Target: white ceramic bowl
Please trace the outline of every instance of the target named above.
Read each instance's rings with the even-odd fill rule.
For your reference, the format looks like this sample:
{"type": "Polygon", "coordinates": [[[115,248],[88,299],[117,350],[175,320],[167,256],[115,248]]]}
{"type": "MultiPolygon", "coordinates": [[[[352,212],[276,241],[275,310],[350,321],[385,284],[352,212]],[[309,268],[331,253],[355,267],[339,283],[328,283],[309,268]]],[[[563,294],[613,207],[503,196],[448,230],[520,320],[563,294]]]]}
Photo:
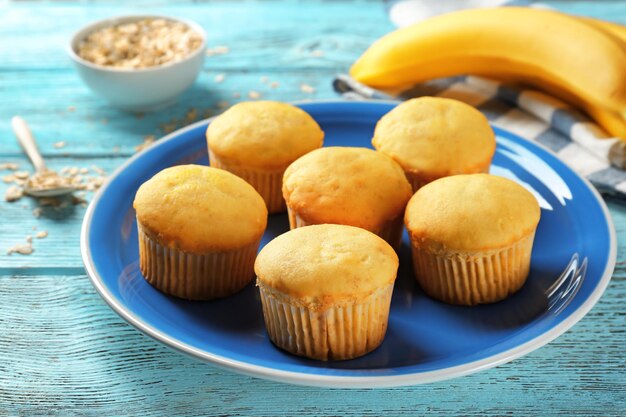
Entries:
{"type": "Polygon", "coordinates": [[[206,33],[200,26],[193,22],[182,19],[153,15],[130,15],[100,20],[83,27],[72,36],[68,49],[69,54],[74,63],[81,78],[93,91],[106,99],[114,106],[123,110],[139,112],[158,110],[174,102],[180,94],[193,84],[202,68],[206,49],[206,33]],[[147,18],[160,18],[184,23],[201,36],[203,45],[182,60],[153,67],[137,69],[124,69],[97,65],[81,58],[77,53],[79,42],[94,31],[106,27],[139,20],[147,18]]]}

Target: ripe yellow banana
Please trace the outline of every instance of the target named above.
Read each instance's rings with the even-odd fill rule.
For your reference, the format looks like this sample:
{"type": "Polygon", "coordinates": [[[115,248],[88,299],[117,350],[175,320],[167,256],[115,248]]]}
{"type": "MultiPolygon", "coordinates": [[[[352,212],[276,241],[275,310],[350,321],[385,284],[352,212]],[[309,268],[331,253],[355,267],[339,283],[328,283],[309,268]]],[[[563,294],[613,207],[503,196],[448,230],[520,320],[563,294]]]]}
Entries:
{"type": "Polygon", "coordinates": [[[579,107],[586,111],[591,118],[596,121],[597,124],[601,126],[612,136],[626,140],[626,121],[621,116],[614,112],[605,110],[601,108],[585,105],[580,105],[579,107]]]}
{"type": "MultiPolygon", "coordinates": [[[[558,86],[545,81],[534,79],[531,86],[561,99],[567,103],[584,111],[613,137],[617,137],[626,140],[626,122],[618,113],[604,108],[596,106],[584,101],[558,86]]],[[[523,88],[527,87],[525,83],[514,77],[509,77],[502,75],[492,77],[504,83],[515,85],[519,85],[523,88]]]]}
{"type": "Polygon", "coordinates": [[[616,23],[601,20],[587,17],[578,16],[577,18],[581,19],[582,21],[608,33],[618,39],[622,42],[626,43],[626,27],[616,23]]]}
{"type": "MultiPolygon", "coordinates": [[[[534,86],[555,96],[583,110],[610,134],[615,137],[626,139],[626,121],[617,113],[584,101],[558,86],[545,81],[534,79],[534,86]]],[[[578,16],[576,18],[604,32],[608,36],[612,37],[626,52],[626,27],[618,24],[586,17],[578,16]]],[[[496,78],[503,82],[515,84],[519,84],[519,80],[514,77],[509,77],[501,75],[496,78]]]]}
{"type": "Polygon", "coordinates": [[[626,54],[624,43],[616,41],[617,35],[607,36],[608,29],[601,30],[594,25],[571,16],[552,11],[528,8],[505,7],[497,8],[465,10],[435,17],[396,31],[378,40],[359,58],[350,71],[354,79],[376,88],[394,89],[435,78],[465,74],[471,74],[512,79],[542,88],[550,87],[551,92],[599,114],[611,130],[625,132],[626,126],[623,122],[626,111],[626,54]]]}
{"type": "MultiPolygon", "coordinates": [[[[599,124],[605,128],[608,132],[614,136],[626,139],[626,121],[617,113],[600,107],[596,107],[589,103],[571,101],[573,105],[577,105],[583,109],[599,124]]],[[[579,19],[596,28],[603,31],[608,35],[613,37],[615,41],[621,44],[622,48],[626,51],[626,27],[616,23],[585,17],[578,17],[579,19]]]]}

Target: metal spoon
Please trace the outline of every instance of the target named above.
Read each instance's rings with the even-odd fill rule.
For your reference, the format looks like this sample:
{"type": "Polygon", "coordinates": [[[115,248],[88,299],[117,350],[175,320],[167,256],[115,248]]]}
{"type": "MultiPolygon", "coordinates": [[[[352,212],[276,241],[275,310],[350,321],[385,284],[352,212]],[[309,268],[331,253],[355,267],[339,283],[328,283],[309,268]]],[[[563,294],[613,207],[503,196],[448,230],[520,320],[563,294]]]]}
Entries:
{"type": "Polygon", "coordinates": [[[68,177],[59,176],[56,172],[47,169],[44,161],[39,151],[34,138],[25,120],[18,116],[12,117],[12,127],[20,145],[29,158],[35,169],[35,174],[28,179],[24,186],[24,192],[35,197],[55,197],[71,193],[76,190],[68,177]]]}

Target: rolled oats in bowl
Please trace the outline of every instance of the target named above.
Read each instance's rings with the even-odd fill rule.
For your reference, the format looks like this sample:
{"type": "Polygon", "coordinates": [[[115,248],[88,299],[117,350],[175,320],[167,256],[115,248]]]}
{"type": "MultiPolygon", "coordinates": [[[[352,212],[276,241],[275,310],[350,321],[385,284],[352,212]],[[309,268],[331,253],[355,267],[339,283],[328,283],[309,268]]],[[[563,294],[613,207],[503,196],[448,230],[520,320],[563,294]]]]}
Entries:
{"type": "Polygon", "coordinates": [[[83,59],[98,65],[130,69],[138,69],[152,67],[179,61],[185,58],[202,46],[203,40],[202,36],[183,22],[159,18],[144,18],[139,20],[122,23],[98,29],[87,35],[78,45],[76,53],[83,59]]]}
{"type": "Polygon", "coordinates": [[[175,103],[180,95],[192,85],[202,70],[205,56],[207,34],[201,26],[193,21],[171,17],[155,15],[128,15],[108,18],[92,22],[77,30],[69,40],[67,51],[80,77],[91,90],[105,99],[113,106],[125,111],[140,112],[156,111],[175,103]]]}

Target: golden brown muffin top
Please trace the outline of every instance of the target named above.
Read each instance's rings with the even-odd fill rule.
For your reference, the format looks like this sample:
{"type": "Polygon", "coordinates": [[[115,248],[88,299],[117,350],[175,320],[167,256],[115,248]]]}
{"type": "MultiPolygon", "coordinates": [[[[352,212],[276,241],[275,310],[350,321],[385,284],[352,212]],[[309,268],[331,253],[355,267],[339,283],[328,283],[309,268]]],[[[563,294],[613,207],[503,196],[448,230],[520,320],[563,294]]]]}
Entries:
{"type": "Polygon", "coordinates": [[[376,127],[372,143],[376,149],[390,156],[406,170],[433,179],[449,175],[482,172],[491,161],[496,148],[495,136],[485,116],[473,107],[456,100],[432,97],[423,97],[409,100],[400,104],[380,119],[376,127]]]}
{"type": "Polygon", "coordinates": [[[137,192],[133,205],[136,211],[137,219],[146,232],[166,246],[193,253],[224,250],[236,250],[251,244],[261,237],[266,227],[268,214],[264,201],[252,186],[242,179],[226,171],[198,165],[181,165],[162,170],[142,185],[137,192]]]}
{"type": "Polygon", "coordinates": [[[292,298],[289,302],[315,309],[324,309],[330,306],[362,300],[377,290],[395,282],[399,262],[398,257],[389,244],[375,234],[360,228],[342,225],[325,224],[308,226],[294,229],[275,238],[262,249],[255,262],[255,271],[261,284],[292,298]]]}
{"type": "Polygon", "coordinates": [[[401,216],[412,193],[411,188],[400,166],[387,156],[366,148],[338,147],[326,147],[311,152],[298,159],[286,169],[283,179],[283,195],[287,203],[301,217],[309,223],[328,223],[345,224],[364,228],[376,232],[387,222],[401,216]]]}
{"type": "Polygon", "coordinates": [[[240,102],[216,118],[209,126],[206,133],[207,142],[210,149],[219,158],[230,164],[269,169],[283,169],[299,157],[314,149],[321,147],[323,143],[324,133],[312,117],[300,108],[285,103],[269,101],[240,102]]]}
{"type": "Polygon", "coordinates": [[[408,203],[405,216],[405,223],[411,237],[417,241],[419,246],[434,251],[450,250],[467,251],[482,251],[503,248],[516,242],[534,232],[540,219],[540,207],[534,196],[522,186],[509,179],[487,174],[473,174],[446,177],[430,183],[419,189],[408,203]]]}

